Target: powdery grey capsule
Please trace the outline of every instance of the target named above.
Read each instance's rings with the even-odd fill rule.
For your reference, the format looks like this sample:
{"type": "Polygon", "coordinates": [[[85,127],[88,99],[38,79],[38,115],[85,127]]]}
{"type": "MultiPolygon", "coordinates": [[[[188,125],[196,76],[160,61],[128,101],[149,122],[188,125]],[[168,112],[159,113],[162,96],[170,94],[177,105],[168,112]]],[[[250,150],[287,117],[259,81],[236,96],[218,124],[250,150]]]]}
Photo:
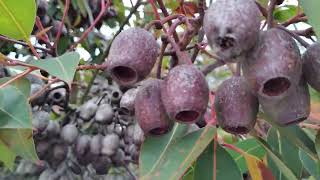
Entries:
{"type": "Polygon", "coordinates": [[[132,85],[141,80],[145,78],[151,71],[156,61],[159,47],[155,39],[151,33],[143,29],[139,28],[130,28],[130,29],[123,31],[116,37],[112,43],[110,51],[107,62],[107,71],[111,74],[112,78],[116,81],[121,85],[126,86],[132,85]]]}
{"type": "Polygon", "coordinates": [[[99,106],[97,112],[96,110],[95,119],[98,123],[107,124],[111,123],[113,119],[114,113],[112,106],[109,104],[103,104],[99,106]]]}
{"type": "Polygon", "coordinates": [[[103,139],[102,144],[102,154],[110,156],[114,154],[120,145],[120,139],[118,135],[114,134],[110,134],[106,135],[103,139]]]}
{"type": "Polygon", "coordinates": [[[137,91],[138,93],[138,88],[133,88],[131,89],[130,89],[124,93],[120,101],[120,107],[122,112],[126,114],[134,114],[134,102],[136,97],[137,91]]]}
{"type": "Polygon", "coordinates": [[[64,126],[61,131],[60,136],[64,141],[65,142],[69,144],[73,144],[77,138],[79,133],[77,127],[73,124],[68,124],[64,126]]]}
{"type": "Polygon", "coordinates": [[[253,47],[257,41],[260,27],[260,11],[256,5],[254,0],[218,0],[211,4],[210,8],[206,11],[204,21],[204,28],[208,41],[212,48],[214,52],[226,62],[232,62],[236,60],[236,58],[253,47]]]}

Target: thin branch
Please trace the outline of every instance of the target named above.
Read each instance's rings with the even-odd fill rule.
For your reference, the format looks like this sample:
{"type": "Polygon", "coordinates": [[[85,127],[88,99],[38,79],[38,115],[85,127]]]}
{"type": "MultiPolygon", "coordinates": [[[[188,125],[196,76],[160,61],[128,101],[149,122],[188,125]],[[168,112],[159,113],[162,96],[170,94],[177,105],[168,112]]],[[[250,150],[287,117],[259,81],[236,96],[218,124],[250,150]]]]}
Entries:
{"type": "Polygon", "coordinates": [[[161,75],[162,63],[165,50],[168,44],[164,42],[163,41],[161,48],[159,58],[159,63],[157,69],[157,78],[160,79],[161,79],[161,75]]]}
{"type": "Polygon", "coordinates": [[[284,21],[281,25],[285,27],[286,27],[292,24],[302,22],[306,22],[308,20],[304,13],[298,13],[297,15],[291,18],[285,22],[284,21]]]}
{"type": "MultiPolygon", "coordinates": [[[[40,36],[39,38],[45,42],[45,43],[48,47],[48,48],[52,49],[52,46],[49,41],[50,41],[48,36],[47,33],[44,33],[44,37],[40,36]]],[[[41,31],[44,31],[44,28],[40,19],[39,16],[36,16],[36,24],[37,28],[41,31]]]]}
{"type": "Polygon", "coordinates": [[[102,18],[106,10],[109,6],[110,5],[110,1],[108,0],[107,4],[106,2],[105,4],[104,0],[101,0],[101,9],[98,16],[96,17],[94,21],[90,26],[82,35],[79,40],[72,45],[69,49],[69,50],[73,50],[76,46],[84,40],[94,28],[96,25],[102,18]]]}
{"type": "Polygon", "coordinates": [[[35,99],[40,96],[53,84],[59,81],[60,80],[56,78],[54,79],[41,88],[41,89],[28,98],[28,101],[31,102],[35,99]]]}
{"type": "Polygon", "coordinates": [[[222,61],[217,61],[213,63],[206,66],[202,71],[203,74],[206,75],[208,74],[217,68],[226,64],[222,61]]]}
{"type": "Polygon", "coordinates": [[[269,29],[273,27],[273,12],[275,8],[277,1],[278,0],[271,0],[268,2],[270,2],[268,7],[267,14],[267,28],[269,29]]]}
{"type": "MultiPolygon", "coordinates": [[[[9,42],[22,45],[22,46],[26,46],[28,47],[29,45],[27,43],[20,41],[8,38],[9,37],[1,36],[0,34],[0,40],[9,42]]],[[[52,52],[48,49],[40,46],[34,46],[34,48],[50,53],[52,52]]]]}
{"type": "Polygon", "coordinates": [[[59,28],[54,42],[53,48],[54,46],[56,53],[57,55],[57,46],[59,42],[61,34],[64,24],[64,22],[68,12],[70,4],[70,0],[65,0],[65,3],[64,10],[60,25],[59,24],[59,28]]]}
{"type": "MultiPolygon", "coordinates": [[[[169,15],[169,14],[162,0],[157,0],[157,1],[162,12],[165,17],[168,17],[169,15]]],[[[173,34],[174,40],[177,42],[179,42],[179,38],[176,32],[174,30],[173,34]]],[[[170,21],[168,21],[168,23],[171,27],[172,22],[170,21]]]]}
{"type": "Polygon", "coordinates": [[[35,70],[34,68],[28,68],[28,69],[21,73],[15,76],[9,80],[4,83],[0,85],[0,89],[3,88],[13,82],[21,78],[35,70]]]}
{"type": "Polygon", "coordinates": [[[160,20],[161,18],[160,19],[160,14],[159,14],[156,6],[154,0],[148,0],[151,5],[152,8],[154,13],[153,13],[155,17],[156,20],[160,20]]]}

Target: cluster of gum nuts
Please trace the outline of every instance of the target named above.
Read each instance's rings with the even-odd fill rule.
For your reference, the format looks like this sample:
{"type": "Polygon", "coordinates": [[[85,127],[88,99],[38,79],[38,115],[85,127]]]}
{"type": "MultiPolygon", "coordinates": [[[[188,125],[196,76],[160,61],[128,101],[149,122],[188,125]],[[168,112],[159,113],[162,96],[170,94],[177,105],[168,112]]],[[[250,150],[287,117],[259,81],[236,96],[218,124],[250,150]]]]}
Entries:
{"type": "MultiPolygon", "coordinates": [[[[310,47],[302,58],[298,46],[292,37],[285,31],[279,28],[274,28],[264,31],[260,30],[260,11],[253,0],[216,0],[206,12],[204,20],[204,28],[208,42],[214,53],[226,63],[238,63],[241,67],[241,74],[224,81],[217,90],[215,94],[215,107],[218,123],[225,131],[236,134],[248,133],[255,125],[260,104],[263,112],[276,123],[283,126],[299,123],[307,118],[310,112],[310,99],[307,82],[315,89],[319,89],[318,71],[319,58],[316,44],[310,47]]],[[[155,64],[158,51],[158,45],[152,34],[144,29],[136,28],[130,28],[116,36],[111,47],[107,62],[107,71],[116,82],[125,87],[131,87],[140,82],[135,99],[134,108],[136,117],[140,126],[146,135],[159,135],[167,133],[173,125],[175,121],[181,123],[195,123],[203,116],[207,109],[209,89],[204,76],[195,65],[185,64],[180,64],[170,70],[166,77],[162,79],[150,79],[145,80],[155,64]]]]}

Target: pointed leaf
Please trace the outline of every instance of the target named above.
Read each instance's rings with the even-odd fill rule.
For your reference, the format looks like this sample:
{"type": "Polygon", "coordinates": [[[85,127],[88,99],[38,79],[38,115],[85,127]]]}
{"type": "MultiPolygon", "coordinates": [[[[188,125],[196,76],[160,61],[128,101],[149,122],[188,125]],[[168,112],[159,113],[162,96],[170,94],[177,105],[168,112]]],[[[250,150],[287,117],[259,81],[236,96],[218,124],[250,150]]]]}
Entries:
{"type": "Polygon", "coordinates": [[[305,151],[307,153],[314,159],[315,159],[319,158],[317,157],[315,148],[314,143],[302,129],[296,125],[292,125],[287,127],[282,127],[273,122],[270,118],[265,115],[263,115],[263,117],[267,122],[271,124],[273,128],[277,129],[279,131],[280,135],[284,137],[294,145],[305,151]]]}
{"type": "MultiPolygon", "coordinates": [[[[175,139],[173,143],[167,143],[164,149],[162,145],[158,150],[156,146],[150,149],[150,144],[148,145],[149,149],[144,143],[142,147],[141,154],[140,165],[142,166],[141,175],[141,179],[150,179],[154,180],[171,179],[178,179],[182,177],[186,171],[191,165],[205,149],[212,139],[215,132],[215,128],[208,126],[204,128],[192,133],[186,135],[180,138],[175,139]],[[145,153],[148,157],[157,156],[153,160],[148,162],[145,153]],[[152,168],[146,168],[146,166],[150,166],[152,168]],[[160,154],[160,157],[155,155],[160,154]],[[158,152],[160,149],[161,153],[158,152]]],[[[151,143],[150,141],[146,143],[151,143]]],[[[158,143],[152,142],[154,144],[158,143]]]]}
{"type": "Polygon", "coordinates": [[[72,81],[78,65],[80,61],[80,57],[78,53],[76,52],[70,52],[58,57],[40,60],[34,60],[30,62],[30,64],[48,72],[50,75],[55,76],[60,79],[68,83],[69,85],[72,81]]]}
{"type": "Polygon", "coordinates": [[[15,162],[16,154],[13,152],[0,140],[0,153],[1,151],[0,157],[0,161],[4,163],[5,167],[10,168],[8,169],[13,170],[13,168],[15,164],[15,162]]]}
{"type": "MultiPolygon", "coordinates": [[[[239,169],[237,165],[233,159],[227,151],[218,144],[216,144],[216,179],[221,180],[241,180],[243,179],[242,174],[239,169]]],[[[214,176],[214,164],[213,166],[214,158],[214,143],[212,142],[200,156],[196,162],[194,175],[194,179],[197,180],[212,180],[214,176]]]]}
{"type": "Polygon", "coordinates": [[[21,39],[28,41],[33,28],[35,22],[36,10],[36,5],[35,0],[0,0],[0,22],[1,26],[0,30],[0,34],[16,39],[20,40],[21,39]]]}
{"type": "MultiPolygon", "coordinates": [[[[27,99],[30,93],[30,82],[26,79],[19,79],[8,85],[0,89],[1,98],[0,101],[0,128],[32,128],[31,121],[31,109],[27,99]]],[[[1,84],[9,80],[9,78],[1,78],[0,81],[1,84]]]]}
{"type": "Polygon", "coordinates": [[[307,16],[308,17],[308,21],[313,28],[315,32],[319,37],[320,35],[320,24],[319,19],[320,13],[318,8],[320,7],[320,1],[318,0],[300,0],[299,2],[300,4],[303,8],[304,12],[307,16]]]}
{"type": "MultiPolygon", "coordinates": [[[[272,150],[276,152],[281,156],[283,160],[297,177],[300,177],[303,169],[303,167],[300,161],[299,156],[299,148],[293,144],[280,134],[276,129],[272,128],[268,131],[267,141],[272,150]],[[294,162],[296,163],[291,163],[294,162]]],[[[278,176],[279,178],[282,177],[283,179],[283,175],[277,166],[275,165],[270,157],[268,157],[268,163],[274,174],[278,176]]]]}
{"type": "Polygon", "coordinates": [[[320,131],[318,131],[315,139],[315,146],[317,153],[317,154],[320,160],[320,131]]]}
{"type": "Polygon", "coordinates": [[[283,173],[285,177],[291,180],[298,180],[298,178],[296,176],[287,165],[288,164],[285,164],[281,157],[277,152],[273,151],[271,147],[267,144],[267,142],[259,137],[256,137],[260,144],[263,146],[270,157],[277,166],[282,173],[283,173]]]}
{"type": "Polygon", "coordinates": [[[299,152],[299,156],[302,163],[305,168],[310,174],[311,175],[315,178],[318,179],[320,179],[320,169],[319,162],[314,161],[309,155],[304,152],[300,150],[299,152]]]}
{"type": "MultiPolygon", "coordinates": [[[[20,156],[25,159],[27,159],[33,161],[37,161],[38,159],[35,149],[35,147],[32,134],[32,129],[1,129],[0,132],[0,139],[6,147],[19,156],[20,156]]],[[[0,154],[1,157],[3,155],[1,154],[0,154]]]]}
{"type": "MultiPolygon", "coordinates": [[[[250,138],[243,141],[241,141],[235,144],[235,146],[239,148],[245,152],[246,153],[254,156],[258,158],[258,159],[262,159],[266,153],[264,149],[254,138],[250,138]]],[[[247,167],[245,158],[240,154],[234,151],[227,149],[227,150],[233,158],[239,167],[242,173],[245,173],[248,169],[247,167]]]]}

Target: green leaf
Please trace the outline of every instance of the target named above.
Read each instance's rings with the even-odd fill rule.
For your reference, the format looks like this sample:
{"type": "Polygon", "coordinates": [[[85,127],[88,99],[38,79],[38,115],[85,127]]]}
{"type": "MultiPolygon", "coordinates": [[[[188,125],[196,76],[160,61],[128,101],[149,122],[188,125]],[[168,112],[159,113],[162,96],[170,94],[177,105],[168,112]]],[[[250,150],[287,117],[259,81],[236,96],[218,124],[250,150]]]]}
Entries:
{"type": "Polygon", "coordinates": [[[76,71],[77,66],[79,63],[80,59],[80,55],[76,52],[68,52],[70,53],[66,53],[63,55],[58,57],[45,59],[41,60],[34,60],[30,62],[30,64],[48,72],[50,75],[55,76],[60,79],[70,84],[73,80],[74,75],[76,71]]]}
{"type": "Polygon", "coordinates": [[[0,161],[4,163],[5,167],[9,168],[12,171],[15,164],[15,162],[16,154],[13,152],[0,140],[0,153],[1,151],[0,157],[0,161]]]}
{"type": "Polygon", "coordinates": [[[256,138],[260,144],[264,147],[267,153],[272,160],[283,174],[287,179],[292,180],[298,180],[298,178],[296,176],[287,165],[283,160],[280,155],[276,152],[272,150],[272,149],[267,143],[267,142],[259,137],[256,137],[256,138]]]}
{"type": "MultiPolygon", "coordinates": [[[[0,101],[0,128],[32,128],[31,121],[31,109],[27,99],[30,93],[30,82],[26,79],[18,79],[12,83],[0,89],[1,98],[0,101]]],[[[1,84],[9,80],[11,78],[1,78],[0,81],[1,84]]]]}
{"type": "MultiPolygon", "coordinates": [[[[232,157],[230,155],[227,151],[218,144],[216,144],[216,179],[221,180],[242,180],[243,178],[239,168],[232,157]]],[[[214,176],[214,143],[212,142],[200,156],[196,162],[194,175],[194,179],[197,180],[212,180],[214,176]]]]}
{"type": "Polygon", "coordinates": [[[305,151],[307,153],[314,159],[318,159],[315,148],[314,143],[302,129],[295,125],[293,125],[286,127],[282,127],[278,125],[271,120],[265,115],[263,115],[263,117],[267,122],[271,124],[273,128],[275,128],[279,131],[280,135],[284,137],[294,145],[305,151]]]}
{"type": "Polygon", "coordinates": [[[33,28],[35,22],[36,12],[36,5],[35,0],[0,0],[0,22],[1,26],[0,30],[0,34],[16,39],[22,39],[28,41],[33,28]]]}
{"type": "Polygon", "coordinates": [[[182,177],[184,173],[205,149],[210,142],[213,138],[215,132],[215,128],[207,126],[207,127],[186,135],[182,137],[174,139],[176,132],[179,127],[175,127],[172,131],[171,135],[164,140],[160,138],[151,140],[151,139],[147,140],[143,145],[141,150],[140,159],[140,171],[141,179],[151,179],[155,180],[170,179],[178,179],[182,177]],[[160,142],[156,141],[160,139],[160,142]],[[162,142],[166,140],[166,143],[162,142]],[[150,147],[153,145],[155,147],[150,147]]]}
{"type": "Polygon", "coordinates": [[[320,5],[320,1],[318,0],[300,0],[299,3],[302,7],[304,11],[304,12],[307,16],[308,17],[308,21],[313,28],[318,37],[319,35],[320,37],[320,23],[319,19],[320,15],[319,9],[320,5]]]}
{"type": "Polygon", "coordinates": [[[275,9],[274,13],[273,14],[274,18],[281,23],[286,21],[293,17],[297,14],[298,8],[297,6],[291,5],[284,5],[286,6],[281,6],[275,9]]]}
{"type": "MultiPolygon", "coordinates": [[[[254,156],[260,159],[262,159],[266,153],[264,149],[254,138],[250,138],[239,142],[234,145],[239,148],[245,152],[246,153],[254,156]]],[[[233,158],[239,167],[242,173],[245,173],[248,169],[245,158],[240,154],[234,151],[227,149],[227,150],[233,158]]]]}
{"type": "MultiPolygon", "coordinates": [[[[271,128],[268,132],[267,141],[272,150],[276,152],[281,156],[283,160],[291,170],[297,177],[301,177],[301,175],[303,168],[299,158],[299,148],[294,145],[287,140],[287,139],[280,135],[279,131],[278,131],[273,128],[271,128]],[[296,163],[291,163],[294,162],[296,163]]],[[[276,165],[270,157],[268,157],[268,163],[274,175],[277,176],[277,179],[283,179],[283,174],[281,173],[276,165]]]]}
{"type": "Polygon", "coordinates": [[[315,142],[315,146],[317,153],[317,154],[320,159],[320,132],[319,130],[316,136],[315,142]]]}
{"type": "MultiPolygon", "coordinates": [[[[34,162],[38,160],[38,158],[36,152],[32,134],[32,129],[1,129],[0,132],[0,142],[1,142],[9,149],[14,153],[22,158],[30,160],[34,162]]],[[[5,156],[1,152],[0,156],[5,156]]]]}
{"type": "Polygon", "coordinates": [[[299,156],[302,163],[305,168],[310,174],[311,175],[317,179],[320,179],[320,169],[319,162],[314,161],[309,155],[304,152],[300,150],[299,152],[299,156]]]}
{"type": "Polygon", "coordinates": [[[165,7],[166,7],[172,10],[173,10],[177,9],[180,5],[180,2],[178,1],[166,0],[164,1],[165,7]]]}

